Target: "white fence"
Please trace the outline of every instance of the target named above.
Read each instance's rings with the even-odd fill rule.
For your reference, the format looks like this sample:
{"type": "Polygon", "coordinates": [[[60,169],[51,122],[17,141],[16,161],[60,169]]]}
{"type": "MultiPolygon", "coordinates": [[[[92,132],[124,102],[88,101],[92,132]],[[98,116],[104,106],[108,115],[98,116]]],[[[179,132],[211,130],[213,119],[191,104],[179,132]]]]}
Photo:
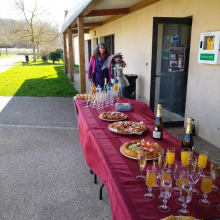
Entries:
{"type": "MultiPolygon", "coordinates": [[[[7,54],[6,52],[6,48],[0,48],[0,55],[23,55],[27,54],[29,55],[33,55],[33,49],[28,49],[22,48],[24,49],[20,48],[19,49],[17,48],[8,48],[7,50],[7,54]]],[[[37,51],[36,52],[37,54],[37,51]]]]}

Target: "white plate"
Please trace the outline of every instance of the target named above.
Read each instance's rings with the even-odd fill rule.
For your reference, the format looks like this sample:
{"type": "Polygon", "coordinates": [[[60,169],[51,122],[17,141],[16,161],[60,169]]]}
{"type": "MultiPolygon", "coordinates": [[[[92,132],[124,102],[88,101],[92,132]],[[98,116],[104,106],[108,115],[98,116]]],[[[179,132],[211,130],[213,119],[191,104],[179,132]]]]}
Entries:
{"type": "Polygon", "coordinates": [[[120,119],[114,119],[112,120],[108,119],[104,119],[99,116],[98,115],[99,119],[106,121],[114,122],[115,121],[121,121],[127,119],[127,115],[125,114],[124,113],[125,117],[126,118],[120,119]]]}
{"type": "MultiPolygon", "coordinates": [[[[133,157],[131,157],[123,153],[121,149],[122,149],[122,145],[120,148],[120,152],[125,156],[131,159],[133,159],[137,160],[137,158],[133,157]]],[[[149,160],[155,160],[159,158],[157,156],[156,158],[146,159],[149,160]]],[[[162,150],[162,156],[164,153],[164,151],[162,147],[161,146],[162,150]]]]}
{"type": "Polygon", "coordinates": [[[110,131],[117,134],[122,135],[128,136],[133,135],[143,135],[141,134],[147,130],[146,128],[146,130],[142,132],[130,133],[121,133],[117,132],[117,129],[111,129],[109,128],[110,126],[109,124],[108,128],[110,131]]]}

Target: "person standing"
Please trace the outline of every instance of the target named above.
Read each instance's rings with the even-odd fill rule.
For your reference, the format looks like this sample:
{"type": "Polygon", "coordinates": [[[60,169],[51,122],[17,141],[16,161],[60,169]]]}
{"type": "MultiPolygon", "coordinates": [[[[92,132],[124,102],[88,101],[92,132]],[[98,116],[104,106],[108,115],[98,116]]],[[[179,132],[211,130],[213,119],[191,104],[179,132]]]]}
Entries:
{"type": "Polygon", "coordinates": [[[105,43],[99,43],[93,52],[93,54],[90,60],[88,71],[88,79],[92,82],[90,83],[95,83],[96,88],[99,84],[102,89],[103,89],[104,85],[104,78],[107,78],[107,83],[110,82],[111,77],[112,79],[111,72],[111,67],[108,68],[110,69],[103,69],[102,71],[102,66],[103,64],[110,55],[105,43]]]}

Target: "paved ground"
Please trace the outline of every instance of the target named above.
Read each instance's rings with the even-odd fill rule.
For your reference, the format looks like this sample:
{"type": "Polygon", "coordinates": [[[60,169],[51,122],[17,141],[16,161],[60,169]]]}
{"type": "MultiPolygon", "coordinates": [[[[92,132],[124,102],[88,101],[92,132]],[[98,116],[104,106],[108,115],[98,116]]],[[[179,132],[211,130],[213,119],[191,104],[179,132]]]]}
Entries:
{"type": "Polygon", "coordinates": [[[16,56],[11,57],[7,58],[4,58],[0,59],[0,73],[3,72],[4,72],[14,66],[12,65],[16,62],[21,61],[25,61],[25,56],[23,55],[18,55],[16,56]]]}

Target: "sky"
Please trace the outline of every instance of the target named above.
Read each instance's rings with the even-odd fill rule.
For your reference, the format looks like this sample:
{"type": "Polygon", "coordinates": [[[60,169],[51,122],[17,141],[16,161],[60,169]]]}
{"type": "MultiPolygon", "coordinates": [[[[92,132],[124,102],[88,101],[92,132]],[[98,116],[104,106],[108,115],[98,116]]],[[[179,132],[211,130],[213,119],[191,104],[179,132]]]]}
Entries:
{"type": "MultiPolygon", "coordinates": [[[[64,20],[64,11],[67,10],[67,11],[71,8],[71,4],[72,0],[38,0],[38,5],[45,10],[46,10],[50,13],[46,15],[46,17],[49,21],[53,21],[57,23],[59,26],[60,31],[64,20]]],[[[20,15],[16,13],[16,12],[11,9],[13,9],[13,5],[15,1],[16,0],[0,0],[1,5],[0,10],[0,18],[9,19],[13,19],[20,20],[20,15]]],[[[25,4],[27,4],[27,6],[31,8],[34,5],[31,5],[34,0],[24,0],[25,4]]]]}

